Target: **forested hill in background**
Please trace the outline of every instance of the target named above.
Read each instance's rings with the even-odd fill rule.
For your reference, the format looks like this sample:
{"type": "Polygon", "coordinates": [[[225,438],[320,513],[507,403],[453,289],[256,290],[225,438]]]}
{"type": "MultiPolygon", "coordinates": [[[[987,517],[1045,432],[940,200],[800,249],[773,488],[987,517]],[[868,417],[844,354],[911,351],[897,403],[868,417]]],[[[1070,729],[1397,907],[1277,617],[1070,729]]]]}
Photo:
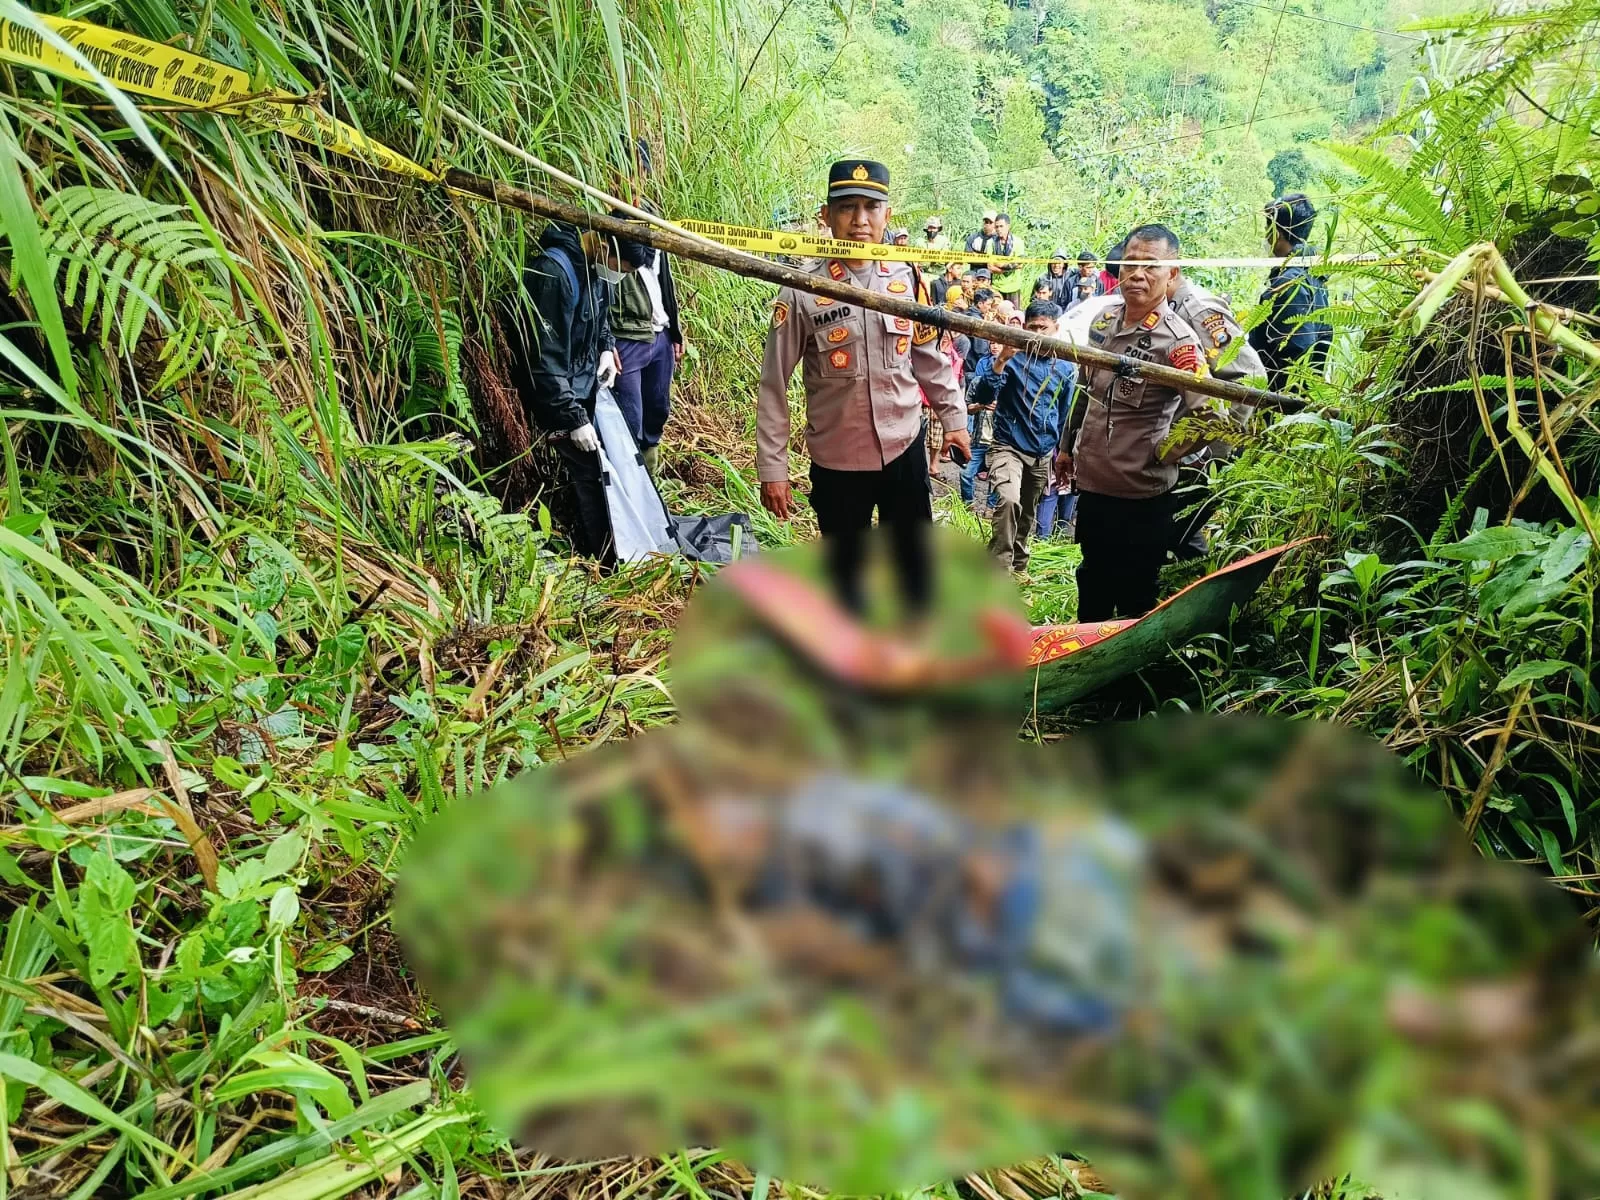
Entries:
{"type": "MultiPolygon", "coordinates": [[[[1392,113],[1417,74],[1421,34],[1394,34],[1402,24],[1460,8],[1449,0],[1191,0],[1147,0],[1117,4],[1081,0],[885,0],[842,8],[836,0],[802,0],[786,13],[766,70],[781,70],[784,56],[822,72],[822,114],[813,146],[818,160],[852,152],[884,160],[895,177],[898,211],[914,229],[928,212],[940,212],[953,235],[972,229],[985,205],[1009,209],[1031,250],[1085,244],[1101,251],[1139,220],[1165,220],[1197,247],[1215,253],[1260,252],[1259,209],[1272,192],[1294,188],[1317,192],[1325,173],[1339,169],[1317,142],[1354,139],[1392,113]]],[[[817,198],[802,192],[794,203],[804,213],[817,198]]]]}

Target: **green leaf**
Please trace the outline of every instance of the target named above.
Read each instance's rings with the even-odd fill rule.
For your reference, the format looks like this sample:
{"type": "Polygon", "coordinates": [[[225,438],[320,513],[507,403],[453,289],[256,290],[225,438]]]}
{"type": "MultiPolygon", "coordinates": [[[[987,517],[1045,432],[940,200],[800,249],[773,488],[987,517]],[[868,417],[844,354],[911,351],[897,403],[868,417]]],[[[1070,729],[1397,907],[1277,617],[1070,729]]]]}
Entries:
{"type": "Polygon", "coordinates": [[[1551,582],[1543,579],[1536,579],[1524,584],[1506,601],[1502,611],[1502,617],[1511,618],[1537,612],[1545,605],[1565,591],[1568,585],[1562,581],[1551,582]]]}
{"type": "Polygon", "coordinates": [[[304,838],[296,831],[290,831],[279,836],[269,845],[261,861],[262,881],[269,880],[283,875],[298,865],[305,848],[304,838]]]}
{"type": "Polygon", "coordinates": [[[279,931],[289,929],[298,917],[300,908],[297,896],[293,888],[284,885],[274,892],[269,907],[269,925],[279,931]]]}
{"type": "Polygon", "coordinates": [[[1546,659],[1520,664],[1505,676],[1498,685],[1497,690],[1506,691],[1527,683],[1539,681],[1561,672],[1572,670],[1571,664],[1562,661],[1546,659]]]}
{"type": "Polygon", "coordinates": [[[10,247],[12,268],[23,285],[51,353],[61,385],[69,397],[76,400],[78,380],[66,323],[59,302],[52,268],[48,261],[42,230],[24,178],[25,167],[31,165],[13,133],[9,116],[0,121],[0,196],[0,226],[10,247]]]}
{"type": "Polygon", "coordinates": [[[1547,774],[1538,773],[1530,776],[1546,782],[1558,795],[1571,840],[1576,844],[1578,837],[1578,828],[1577,815],[1574,800],[1570,791],[1562,782],[1547,774]]]}
{"type": "Polygon", "coordinates": [[[1528,556],[1511,561],[1508,565],[1502,566],[1494,576],[1484,583],[1479,592],[1479,611],[1486,619],[1502,611],[1533,575],[1538,560],[1528,556]]]}
{"type": "Polygon", "coordinates": [[[1588,533],[1572,526],[1564,530],[1552,541],[1540,560],[1540,574],[1545,581],[1554,583],[1566,580],[1587,561],[1591,548],[1588,533]]]}
{"type": "Polygon", "coordinates": [[[1549,192],[1572,195],[1582,195],[1596,190],[1594,182],[1586,176],[1574,174],[1557,174],[1550,177],[1545,185],[1549,192]]]}
{"type": "MultiPolygon", "coordinates": [[[[81,1087],[55,1071],[13,1054],[0,1053],[0,1075],[38,1089],[59,1103],[131,1137],[154,1150],[164,1157],[174,1155],[173,1149],[117,1114],[81,1087]]],[[[180,1156],[180,1161],[189,1161],[180,1156]]]]}
{"type": "Polygon", "coordinates": [[[194,1175],[177,1184],[142,1193],[142,1200],[173,1200],[221,1188],[257,1173],[270,1166],[291,1161],[303,1155],[314,1156],[314,1162],[326,1162],[322,1154],[328,1147],[362,1130],[379,1126],[405,1111],[427,1103],[432,1085],[426,1080],[418,1080],[379,1095],[347,1116],[334,1121],[322,1129],[273,1141],[212,1173],[194,1175]]]}
{"type": "Polygon", "coordinates": [[[1459,541],[1439,547],[1436,552],[1439,557],[1454,560],[1495,562],[1518,554],[1544,548],[1548,540],[1544,534],[1519,526],[1497,526],[1478,531],[1459,541]]]}
{"type": "Polygon", "coordinates": [[[335,969],[354,956],[350,946],[339,944],[320,947],[307,953],[297,964],[300,970],[310,972],[328,972],[335,969]]]}
{"type": "Polygon", "coordinates": [[[128,916],[122,911],[108,911],[98,889],[85,888],[80,890],[77,910],[80,934],[88,950],[90,983],[97,988],[105,987],[138,967],[137,944],[128,916]]]}
{"type": "Polygon", "coordinates": [[[334,637],[323,640],[319,648],[326,656],[334,672],[347,672],[360,662],[366,651],[367,644],[365,628],[358,624],[343,626],[334,637]]]}
{"type": "Polygon", "coordinates": [[[90,860],[86,872],[87,882],[101,893],[107,912],[122,913],[131,908],[136,894],[136,885],[131,875],[108,853],[97,854],[90,860]]]}
{"type": "Polygon", "coordinates": [[[1345,554],[1345,560],[1356,583],[1363,593],[1370,591],[1373,583],[1386,571],[1378,556],[1371,553],[1361,553],[1352,551],[1345,554]]]}
{"type": "Polygon", "coordinates": [[[1550,227],[1550,232],[1557,237],[1570,238],[1582,238],[1587,239],[1593,235],[1597,227],[1595,221],[1591,220],[1555,221],[1550,227]]]}
{"type": "Polygon", "coordinates": [[[633,142],[629,113],[630,109],[626,51],[622,26],[622,17],[617,0],[599,0],[597,7],[605,31],[610,59],[616,83],[624,134],[630,159],[633,142]]]}
{"type": "Polygon", "coordinates": [[[331,1077],[324,1069],[310,1063],[303,1065],[283,1065],[242,1072],[219,1085],[213,1092],[213,1098],[218,1102],[238,1099],[268,1090],[303,1091],[315,1094],[326,1088],[331,1077]]]}
{"type": "Polygon", "coordinates": [[[1539,831],[1545,855],[1553,873],[1559,876],[1568,873],[1562,860],[1562,853],[1559,841],[1551,830],[1546,827],[1540,826],[1539,831]]]}

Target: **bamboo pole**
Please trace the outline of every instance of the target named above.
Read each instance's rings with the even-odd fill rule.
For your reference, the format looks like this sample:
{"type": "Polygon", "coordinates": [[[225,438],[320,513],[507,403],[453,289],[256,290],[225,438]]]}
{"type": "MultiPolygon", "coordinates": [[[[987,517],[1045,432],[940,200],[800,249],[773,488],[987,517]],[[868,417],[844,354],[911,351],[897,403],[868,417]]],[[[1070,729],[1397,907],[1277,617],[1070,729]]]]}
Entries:
{"type": "Polygon", "coordinates": [[[1253,407],[1293,412],[1307,407],[1304,399],[1211,377],[1202,378],[1172,367],[1032,333],[1020,327],[1004,325],[832,280],[726,247],[706,244],[671,230],[595,213],[523,189],[453,168],[446,175],[447,186],[506,207],[651,245],[657,249],[748,277],[831,298],[953,332],[964,333],[1034,354],[1056,357],[1081,365],[1109,368],[1118,374],[1253,407]]]}
{"type": "MultiPolygon", "coordinates": [[[[700,244],[714,247],[720,243],[693,233],[646,210],[632,205],[599,189],[539,158],[523,148],[505,139],[450,104],[440,101],[437,106],[444,116],[501,150],[600,202],[628,213],[636,219],[673,232],[700,244]]],[[[364,63],[385,70],[392,82],[419,101],[423,99],[422,92],[408,77],[391,67],[371,59],[351,37],[335,27],[326,25],[325,32],[336,43],[361,57],[364,63]]]]}

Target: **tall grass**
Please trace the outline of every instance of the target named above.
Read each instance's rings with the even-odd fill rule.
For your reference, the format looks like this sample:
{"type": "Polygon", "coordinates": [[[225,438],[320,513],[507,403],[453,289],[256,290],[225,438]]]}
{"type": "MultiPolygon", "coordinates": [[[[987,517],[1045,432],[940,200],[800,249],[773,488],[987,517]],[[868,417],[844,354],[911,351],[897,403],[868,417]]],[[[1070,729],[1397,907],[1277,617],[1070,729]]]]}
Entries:
{"type": "MultiPolygon", "coordinates": [[[[487,415],[462,363],[470,344],[492,365],[499,351],[490,314],[511,286],[535,229],[206,114],[117,109],[92,89],[10,71],[0,89],[0,201],[10,295],[0,338],[0,637],[0,890],[11,913],[0,940],[0,1092],[6,1112],[5,1179],[48,1194],[327,1196],[391,1185],[455,1194],[463,1178],[525,1169],[457,1093],[447,1037],[433,1031],[386,933],[388,870],[419,820],[511,773],[669,718],[665,634],[695,575],[684,562],[645,563],[604,579],[568,556],[542,507],[507,513],[485,492],[471,451],[487,415]]],[[[521,163],[457,131],[438,110],[445,99],[511,141],[600,185],[620,188],[627,130],[652,142],[661,208],[755,217],[775,204],[793,97],[747,86],[725,43],[771,20],[764,3],[587,5],[293,3],[284,7],[118,2],[91,19],[246,67],[277,86],[324,93],[329,109],[421,161],[442,160],[542,188],[521,163]],[[415,103],[389,80],[393,68],[421,86],[415,103]],[[335,29],[363,47],[359,56],[337,48],[335,29]]],[[[689,270],[682,275],[700,377],[746,379],[723,317],[746,298],[689,270]]],[[[730,469],[722,490],[748,508],[743,480],[730,469]]]]}
{"type": "MultiPolygon", "coordinates": [[[[701,1151],[669,1163],[562,1169],[513,1151],[483,1125],[386,932],[388,873],[416,823],[498,779],[671,717],[665,632],[696,578],[684,562],[651,562],[603,579],[567,555],[542,506],[507,513],[490,497],[473,451],[492,415],[464,358],[496,359],[493,314],[536,232],[512,214],[462,205],[207,114],[131,110],[122,98],[12,70],[0,86],[0,224],[8,289],[0,332],[0,891],[9,913],[0,932],[0,1184],[58,1196],[461,1194],[480,1177],[622,1195],[772,1187],[701,1151]]],[[[1419,386],[1398,343],[1371,342],[1348,355],[1356,386],[1319,394],[1335,412],[1277,425],[1230,475],[1223,553],[1309,531],[1332,535],[1325,562],[1287,575],[1261,608],[1266,623],[1195,668],[1204,703],[1340,716],[1379,730],[1452,793],[1489,851],[1541,861],[1578,891],[1600,870],[1593,736],[1600,714],[1591,678],[1595,552],[1562,514],[1518,525],[1514,505],[1478,516],[1464,489],[1437,527],[1397,533],[1380,489],[1403,468],[1390,428],[1419,386]]],[[[543,188],[523,163],[455,130],[441,101],[596,185],[648,193],[664,210],[764,223],[826,155],[799,136],[816,80],[749,68],[783,5],[756,0],[377,5],[347,0],[267,6],[117,0],[84,15],[240,65],[276,85],[321,92],[334,112],[408,154],[543,188]],[[624,177],[628,135],[650,141],[658,173],[648,185],[624,177]],[[394,69],[419,84],[416,102],[390,80],[394,69]]],[[[1484,224],[1509,181],[1537,200],[1559,175],[1593,174],[1592,148],[1565,125],[1524,146],[1517,120],[1479,108],[1553,54],[1562,65],[1594,6],[1568,3],[1456,94],[1446,89],[1406,131],[1477,149],[1473,158],[1364,156],[1366,188],[1346,201],[1373,234],[1400,241],[1418,221],[1463,245],[1536,227],[1484,224]]],[[[767,544],[797,536],[759,512],[747,473],[754,352],[765,317],[751,284],[685,269],[689,416],[674,428],[666,491],[752,512],[767,544]]],[[[1073,549],[1039,548],[1027,598],[1037,621],[1070,616],[1073,549]]],[[[1574,437],[1595,396],[1592,370],[1564,359],[1539,377],[1574,437]]],[[[1394,326],[1415,290],[1373,279],[1344,315],[1353,333],[1394,326]]],[[[1581,75],[1533,93],[1589,129],[1581,75]]],[[[1513,492],[1549,485],[1483,440],[1475,478],[1518,465],[1513,492]]],[[[1427,333],[1459,347],[1483,311],[1455,305],[1427,333]]],[[[1452,379],[1463,404],[1504,391],[1491,364],[1452,379]]],[[[996,1182],[997,1194],[1077,1187],[1059,1168],[996,1182]]],[[[1536,428],[1540,402],[1519,378],[1513,402],[1536,428]]],[[[1485,425],[1503,430],[1505,402],[1493,400],[1485,425]]]]}

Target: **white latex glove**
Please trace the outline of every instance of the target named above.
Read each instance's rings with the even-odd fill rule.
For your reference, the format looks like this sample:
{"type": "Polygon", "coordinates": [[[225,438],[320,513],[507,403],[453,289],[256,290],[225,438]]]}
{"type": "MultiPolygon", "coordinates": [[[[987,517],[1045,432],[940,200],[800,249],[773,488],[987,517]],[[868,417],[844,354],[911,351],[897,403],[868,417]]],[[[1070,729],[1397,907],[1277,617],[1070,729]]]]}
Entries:
{"type": "Polygon", "coordinates": [[[597,380],[600,385],[606,387],[611,387],[617,378],[620,370],[620,364],[614,351],[606,350],[600,353],[597,372],[597,380]]]}
{"type": "Polygon", "coordinates": [[[593,452],[599,450],[600,442],[595,426],[591,423],[586,423],[571,431],[569,436],[572,444],[580,450],[587,452],[593,452]]]}

